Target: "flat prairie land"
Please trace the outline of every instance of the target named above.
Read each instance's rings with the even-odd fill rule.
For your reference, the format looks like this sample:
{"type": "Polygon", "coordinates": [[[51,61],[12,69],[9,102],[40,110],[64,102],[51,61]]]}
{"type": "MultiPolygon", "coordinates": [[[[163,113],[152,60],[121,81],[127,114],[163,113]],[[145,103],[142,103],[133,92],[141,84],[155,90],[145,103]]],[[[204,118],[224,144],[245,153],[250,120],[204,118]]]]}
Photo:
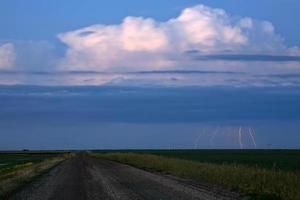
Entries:
{"type": "Polygon", "coordinates": [[[219,186],[228,190],[241,192],[246,194],[255,199],[299,199],[300,195],[300,180],[299,159],[300,155],[298,150],[206,150],[176,150],[172,151],[156,150],[140,150],[130,151],[129,150],[120,152],[112,151],[97,153],[92,155],[123,163],[149,171],[165,173],[191,180],[205,184],[219,186]]]}
{"type": "Polygon", "coordinates": [[[299,150],[293,150],[167,150],[111,150],[107,151],[92,151],[71,153],[67,154],[62,152],[54,153],[28,153],[15,155],[2,154],[2,163],[15,163],[14,167],[0,174],[0,193],[6,194],[4,199],[30,200],[35,199],[79,199],[116,199],[129,200],[142,199],[184,200],[197,199],[201,200],[220,199],[280,199],[295,200],[299,199],[300,189],[299,150]],[[7,190],[11,192],[2,193],[7,190]]]}

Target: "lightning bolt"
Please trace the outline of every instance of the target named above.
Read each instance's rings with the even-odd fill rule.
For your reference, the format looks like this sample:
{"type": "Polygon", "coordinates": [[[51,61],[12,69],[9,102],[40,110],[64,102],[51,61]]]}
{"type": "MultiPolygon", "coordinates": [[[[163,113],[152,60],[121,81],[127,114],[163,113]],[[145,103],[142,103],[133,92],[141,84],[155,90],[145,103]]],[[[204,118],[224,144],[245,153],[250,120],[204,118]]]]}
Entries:
{"type": "Polygon", "coordinates": [[[215,131],[213,133],[211,138],[210,139],[210,145],[212,149],[214,145],[214,143],[213,143],[216,136],[219,131],[219,127],[217,127],[215,131]]]}
{"type": "Polygon", "coordinates": [[[241,149],[245,148],[243,147],[242,136],[242,127],[240,127],[238,133],[238,135],[240,148],[241,149]]]}
{"type": "Polygon", "coordinates": [[[249,129],[249,133],[250,135],[255,148],[257,148],[256,142],[254,137],[254,133],[255,133],[253,128],[250,127],[249,129]]]}
{"type": "Polygon", "coordinates": [[[200,133],[196,139],[194,143],[194,149],[198,149],[198,144],[201,137],[204,132],[204,128],[203,128],[201,133],[200,131],[200,133]]]}

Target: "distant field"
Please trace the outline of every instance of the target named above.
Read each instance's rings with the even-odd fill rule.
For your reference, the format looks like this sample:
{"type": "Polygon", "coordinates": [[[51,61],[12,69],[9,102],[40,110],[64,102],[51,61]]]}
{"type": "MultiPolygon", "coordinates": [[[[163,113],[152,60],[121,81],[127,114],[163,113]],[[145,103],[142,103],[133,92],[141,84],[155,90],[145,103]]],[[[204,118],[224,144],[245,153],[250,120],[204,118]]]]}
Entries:
{"type": "Polygon", "coordinates": [[[156,155],[163,156],[171,158],[175,158],[195,161],[202,162],[214,163],[219,164],[241,164],[251,166],[256,166],[265,168],[270,169],[287,170],[292,171],[300,171],[300,150],[123,150],[121,151],[95,151],[98,152],[127,152],[156,155]]]}

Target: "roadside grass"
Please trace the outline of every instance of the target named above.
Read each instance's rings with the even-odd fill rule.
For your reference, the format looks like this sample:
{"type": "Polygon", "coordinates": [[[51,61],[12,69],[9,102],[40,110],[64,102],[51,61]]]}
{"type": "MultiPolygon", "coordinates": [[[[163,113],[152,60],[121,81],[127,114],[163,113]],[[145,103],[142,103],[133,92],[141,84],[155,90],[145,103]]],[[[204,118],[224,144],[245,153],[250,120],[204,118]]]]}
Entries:
{"type": "Polygon", "coordinates": [[[44,152],[37,152],[33,151],[35,152],[25,152],[27,153],[21,152],[0,152],[0,175],[8,172],[13,171],[19,168],[21,168],[25,165],[29,165],[29,163],[34,164],[44,161],[46,159],[56,157],[63,154],[64,153],[46,151],[44,152]]]}
{"type": "Polygon", "coordinates": [[[180,177],[194,180],[199,182],[218,186],[247,194],[254,199],[285,199],[292,200],[300,198],[300,172],[296,171],[287,171],[275,169],[268,169],[256,166],[250,166],[239,164],[219,164],[204,162],[196,162],[187,160],[168,158],[160,156],[143,154],[129,153],[91,153],[90,156],[98,157],[111,160],[130,165],[150,171],[163,172],[180,177]]]}
{"type": "Polygon", "coordinates": [[[60,154],[62,155],[57,155],[53,157],[48,158],[46,154],[45,159],[38,162],[35,159],[35,162],[27,162],[19,164],[12,165],[4,171],[3,170],[0,174],[0,199],[4,198],[11,194],[11,193],[31,180],[41,174],[60,163],[62,161],[74,155],[71,154],[60,154]]]}

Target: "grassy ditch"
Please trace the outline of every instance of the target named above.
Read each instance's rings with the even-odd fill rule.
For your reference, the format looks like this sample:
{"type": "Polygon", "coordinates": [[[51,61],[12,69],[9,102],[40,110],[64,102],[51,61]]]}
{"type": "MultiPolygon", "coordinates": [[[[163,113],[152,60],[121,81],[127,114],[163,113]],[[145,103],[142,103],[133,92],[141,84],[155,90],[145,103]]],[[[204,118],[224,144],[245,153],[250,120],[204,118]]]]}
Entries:
{"type": "Polygon", "coordinates": [[[219,164],[203,162],[197,162],[186,160],[169,158],[153,155],[129,153],[92,153],[91,156],[99,157],[127,164],[150,171],[155,171],[162,172],[189,179],[212,185],[217,185],[228,189],[242,192],[248,194],[255,199],[299,199],[300,195],[300,173],[296,171],[288,171],[273,169],[269,169],[258,167],[239,164],[219,164]]]}
{"type": "Polygon", "coordinates": [[[18,188],[20,187],[31,180],[35,177],[39,175],[58,164],[59,163],[69,157],[73,155],[69,154],[63,154],[55,157],[47,158],[42,161],[38,162],[26,162],[21,164],[17,164],[12,166],[11,167],[0,174],[0,199],[7,197],[10,194],[18,188]]]}

